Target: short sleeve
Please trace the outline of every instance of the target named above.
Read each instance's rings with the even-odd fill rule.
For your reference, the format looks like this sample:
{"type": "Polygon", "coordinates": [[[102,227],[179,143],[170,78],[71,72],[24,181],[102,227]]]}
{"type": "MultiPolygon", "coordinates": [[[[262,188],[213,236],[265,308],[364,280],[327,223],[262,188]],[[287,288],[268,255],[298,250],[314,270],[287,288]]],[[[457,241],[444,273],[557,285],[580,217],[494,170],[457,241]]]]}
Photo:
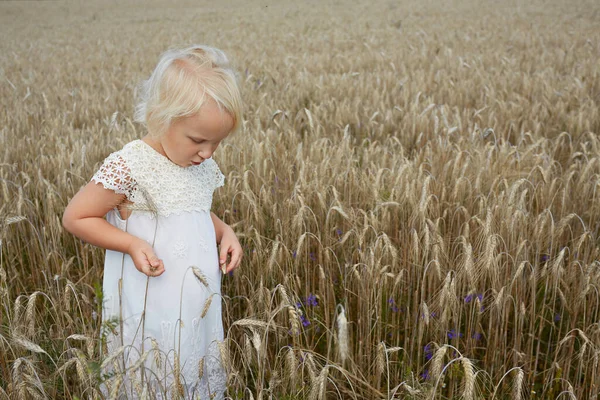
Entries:
{"type": "Polygon", "coordinates": [[[216,162],[215,163],[213,159],[212,168],[211,174],[212,173],[213,190],[219,187],[224,186],[224,181],[225,177],[223,173],[221,171],[216,162]]]}
{"type": "Polygon", "coordinates": [[[109,189],[118,194],[125,194],[130,200],[135,186],[135,182],[131,176],[129,167],[127,167],[125,159],[117,152],[111,154],[106,158],[101,166],[90,180],[96,183],[101,183],[105,189],[109,189]]]}

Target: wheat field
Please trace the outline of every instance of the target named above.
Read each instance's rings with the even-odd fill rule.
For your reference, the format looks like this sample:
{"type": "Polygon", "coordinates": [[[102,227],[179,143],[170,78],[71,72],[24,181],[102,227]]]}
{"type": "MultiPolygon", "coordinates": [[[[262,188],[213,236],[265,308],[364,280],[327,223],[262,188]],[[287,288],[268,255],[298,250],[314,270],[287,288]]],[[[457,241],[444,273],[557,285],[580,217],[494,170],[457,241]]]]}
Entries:
{"type": "Polygon", "coordinates": [[[115,385],[118,376],[103,376],[100,317],[103,252],[65,232],[60,221],[67,202],[89,180],[105,156],[146,133],[133,119],[135,86],[150,74],[161,52],[170,47],[203,42],[225,50],[239,72],[245,110],[243,130],[223,143],[213,156],[226,176],[226,185],[215,193],[213,211],[235,229],[246,254],[239,270],[223,279],[223,316],[227,339],[222,353],[228,372],[228,397],[239,399],[598,399],[600,386],[600,3],[590,0],[474,1],[284,1],[274,2],[48,2],[0,2],[0,399],[100,399],[99,382],[115,385]]]}

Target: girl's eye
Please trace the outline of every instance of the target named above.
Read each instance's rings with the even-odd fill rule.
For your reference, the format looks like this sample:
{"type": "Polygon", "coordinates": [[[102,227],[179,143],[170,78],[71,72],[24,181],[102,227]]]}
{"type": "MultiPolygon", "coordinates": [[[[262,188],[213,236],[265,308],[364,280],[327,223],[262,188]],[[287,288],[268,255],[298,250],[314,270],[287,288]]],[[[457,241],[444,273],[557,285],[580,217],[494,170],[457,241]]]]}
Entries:
{"type": "Polygon", "coordinates": [[[192,141],[197,144],[200,144],[204,142],[204,140],[198,140],[191,138],[192,141]]]}

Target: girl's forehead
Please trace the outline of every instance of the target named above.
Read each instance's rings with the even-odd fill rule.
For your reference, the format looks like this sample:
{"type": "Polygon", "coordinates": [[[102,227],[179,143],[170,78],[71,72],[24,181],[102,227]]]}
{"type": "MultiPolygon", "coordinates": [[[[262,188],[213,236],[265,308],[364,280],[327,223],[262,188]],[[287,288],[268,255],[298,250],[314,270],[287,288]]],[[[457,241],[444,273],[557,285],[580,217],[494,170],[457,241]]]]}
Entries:
{"type": "Polygon", "coordinates": [[[212,134],[217,136],[227,134],[233,127],[233,118],[223,107],[219,108],[215,101],[211,99],[205,102],[197,113],[185,118],[183,122],[188,127],[192,129],[201,131],[204,133],[212,134]]]}

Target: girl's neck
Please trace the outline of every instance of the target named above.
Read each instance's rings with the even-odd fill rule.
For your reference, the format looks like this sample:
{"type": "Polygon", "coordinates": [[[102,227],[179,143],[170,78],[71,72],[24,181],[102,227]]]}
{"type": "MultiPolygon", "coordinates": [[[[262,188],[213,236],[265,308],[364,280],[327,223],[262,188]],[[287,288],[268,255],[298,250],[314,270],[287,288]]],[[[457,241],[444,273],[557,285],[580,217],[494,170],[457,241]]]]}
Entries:
{"type": "Polygon", "coordinates": [[[167,157],[161,144],[159,140],[154,139],[148,134],[141,139],[143,141],[149,145],[153,148],[160,154],[166,157],[167,157]]]}

